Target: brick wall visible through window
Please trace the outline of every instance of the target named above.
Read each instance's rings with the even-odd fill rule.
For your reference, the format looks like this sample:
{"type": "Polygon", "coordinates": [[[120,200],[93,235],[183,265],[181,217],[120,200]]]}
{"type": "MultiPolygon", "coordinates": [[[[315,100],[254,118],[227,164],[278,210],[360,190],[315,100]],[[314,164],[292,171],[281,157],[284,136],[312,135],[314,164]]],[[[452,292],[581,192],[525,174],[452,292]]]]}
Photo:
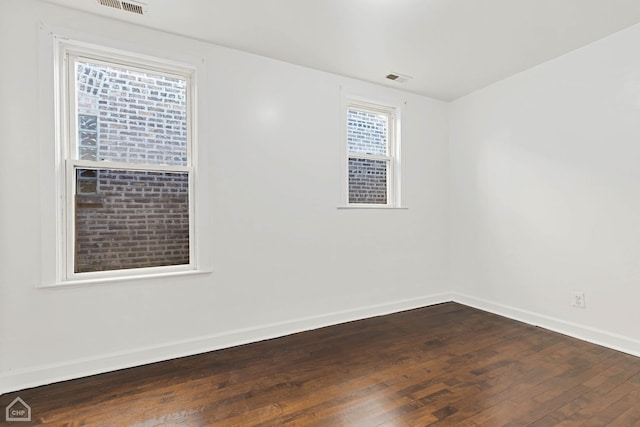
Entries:
{"type": "Polygon", "coordinates": [[[349,203],[362,203],[383,204],[387,204],[387,169],[386,162],[382,161],[353,158],[349,158],[349,176],[348,180],[349,188],[349,203]]]}
{"type": "Polygon", "coordinates": [[[184,174],[140,171],[93,170],[81,169],[77,173],[93,172],[96,176],[97,186],[94,194],[77,194],[76,199],[76,273],[85,272],[185,264],[189,263],[189,229],[188,176],[184,174]]]}
{"type": "Polygon", "coordinates": [[[190,185],[191,167],[188,134],[188,106],[189,76],[172,72],[156,72],[157,66],[145,70],[145,64],[124,65],[119,61],[92,60],[91,56],[69,53],[69,69],[75,81],[72,96],[75,109],[68,112],[74,118],[76,125],[71,142],[71,159],[76,165],[73,171],[74,181],[72,242],[73,274],[152,267],[185,265],[191,263],[190,208],[190,185]]]}
{"type": "Polygon", "coordinates": [[[77,106],[79,117],[78,127],[81,133],[79,143],[79,158],[83,160],[112,161],[144,163],[186,165],[187,148],[186,80],[156,74],[146,73],[116,66],[110,66],[84,61],[78,61],[76,66],[77,86],[77,106]],[[99,135],[99,143],[94,142],[99,135]],[[87,126],[90,122],[93,126],[87,126]]]}
{"type": "Polygon", "coordinates": [[[393,108],[362,103],[352,102],[347,107],[347,118],[348,188],[348,204],[389,205],[392,201],[392,184],[394,160],[392,144],[394,140],[394,117],[393,108]]]}

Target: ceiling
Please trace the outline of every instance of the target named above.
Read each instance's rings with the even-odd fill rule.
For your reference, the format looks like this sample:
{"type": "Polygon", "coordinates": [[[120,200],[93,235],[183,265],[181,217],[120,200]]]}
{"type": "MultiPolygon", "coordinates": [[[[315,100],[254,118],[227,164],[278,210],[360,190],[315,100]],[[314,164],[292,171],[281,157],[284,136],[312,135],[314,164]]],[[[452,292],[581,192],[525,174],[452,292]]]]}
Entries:
{"type": "Polygon", "coordinates": [[[452,100],[521,71],[585,45],[640,21],[640,0],[224,0],[148,0],[148,12],[141,16],[98,5],[97,0],[46,0],[54,3],[118,19],[313,68],[394,87],[443,100],[452,100]],[[392,82],[384,77],[392,72],[414,77],[406,83],[392,82]]]}

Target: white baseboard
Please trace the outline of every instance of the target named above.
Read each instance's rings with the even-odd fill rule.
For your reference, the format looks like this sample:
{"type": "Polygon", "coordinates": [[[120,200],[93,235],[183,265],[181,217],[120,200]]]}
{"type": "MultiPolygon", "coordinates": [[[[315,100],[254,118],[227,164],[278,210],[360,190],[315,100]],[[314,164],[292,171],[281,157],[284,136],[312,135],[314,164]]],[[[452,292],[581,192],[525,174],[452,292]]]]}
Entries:
{"type": "Polygon", "coordinates": [[[37,366],[32,368],[9,371],[0,375],[0,394],[48,384],[162,361],[279,337],[295,333],[343,323],[451,301],[452,297],[450,293],[442,293],[433,295],[403,300],[342,311],[253,327],[168,343],[160,345],[101,355],[96,357],[73,360],[56,364],[37,366]]]}
{"type": "Polygon", "coordinates": [[[632,338],[594,328],[574,323],[528,311],[463,294],[454,292],[452,295],[452,301],[512,319],[543,328],[569,336],[636,356],[640,357],[640,341],[632,338]]]}

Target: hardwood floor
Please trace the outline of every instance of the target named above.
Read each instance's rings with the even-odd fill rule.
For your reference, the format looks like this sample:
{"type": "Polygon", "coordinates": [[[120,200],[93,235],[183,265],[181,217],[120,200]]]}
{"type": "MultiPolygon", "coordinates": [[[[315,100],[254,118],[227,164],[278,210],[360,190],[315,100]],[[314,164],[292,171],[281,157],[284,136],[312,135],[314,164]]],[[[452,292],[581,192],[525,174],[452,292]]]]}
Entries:
{"type": "MultiPolygon", "coordinates": [[[[439,305],[340,325],[243,346],[21,391],[0,397],[3,421],[5,406],[19,396],[32,407],[32,425],[153,426],[453,426],[629,426],[640,425],[640,358],[601,347],[454,303],[439,305]]],[[[14,422],[1,425],[27,426],[31,424],[14,422]]]]}

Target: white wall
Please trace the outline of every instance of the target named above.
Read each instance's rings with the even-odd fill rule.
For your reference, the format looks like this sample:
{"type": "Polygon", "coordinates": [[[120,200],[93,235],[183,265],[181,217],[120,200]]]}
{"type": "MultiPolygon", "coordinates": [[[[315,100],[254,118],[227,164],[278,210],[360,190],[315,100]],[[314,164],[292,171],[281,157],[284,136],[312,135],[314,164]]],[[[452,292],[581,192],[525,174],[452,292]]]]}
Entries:
{"type": "Polygon", "coordinates": [[[447,226],[447,187],[446,104],[426,98],[89,15],[30,0],[5,0],[0,18],[0,199],[0,392],[284,334],[293,331],[448,300],[447,226]],[[55,214],[48,202],[55,140],[50,121],[50,86],[39,77],[46,63],[39,51],[39,22],[122,43],[135,43],[147,52],[185,54],[205,58],[207,73],[200,97],[203,113],[199,135],[203,150],[200,166],[206,170],[211,221],[203,238],[211,242],[213,273],[209,275],[137,281],[105,285],[52,290],[35,288],[41,283],[43,265],[56,249],[43,230],[55,214]],[[365,97],[406,101],[403,122],[403,201],[408,210],[339,210],[341,154],[340,85],[365,97]]]}
{"type": "Polygon", "coordinates": [[[455,101],[450,106],[451,251],[451,281],[457,300],[545,326],[640,355],[640,204],[640,57],[636,54],[640,38],[640,26],[636,26],[455,101]],[[586,292],[586,310],[571,307],[573,290],[586,292]]]}

